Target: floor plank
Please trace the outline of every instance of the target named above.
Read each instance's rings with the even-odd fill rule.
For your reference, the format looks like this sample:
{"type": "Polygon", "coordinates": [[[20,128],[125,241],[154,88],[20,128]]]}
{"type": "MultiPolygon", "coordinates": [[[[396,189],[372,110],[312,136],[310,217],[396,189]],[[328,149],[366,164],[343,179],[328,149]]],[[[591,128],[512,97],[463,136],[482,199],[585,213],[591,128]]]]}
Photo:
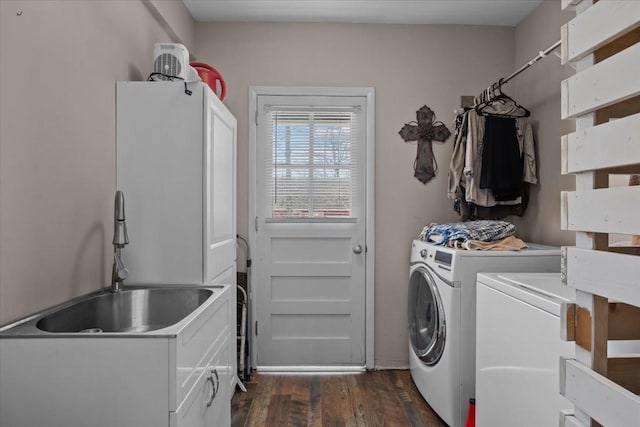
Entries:
{"type": "Polygon", "coordinates": [[[254,373],[250,382],[246,383],[247,394],[237,390],[232,400],[232,427],[278,427],[282,426],[299,427],[409,427],[447,427],[422,398],[412,381],[409,371],[386,370],[354,374],[338,375],[334,374],[322,375],[262,374],[254,373]]]}
{"type": "Polygon", "coordinates": [[[309,405],[309,415],[308,426],[313,427],[322,426],[321,392],[321,385],[319,376],[311,376],[310,381],[309,405]]]}
{"type": "Polygon", "coordinates": [[[376,376],[376,387],[381,397],[382,406],[384,417],[384,424],[389,425],[406,426],[410,425],[409,421],[406,415],[393,385],[394,377],[394,371],[389,371],[387,376],[376,376]]]}
{"type": "Polygon", "coordinates": [[[310,382],[308,377],[300,377],[298,376],[291,379],[291,402],[290,411],[286,425],[289,427],[303,426],[308,424],[309,410],[310,382]]]}
{"type": "Polygon", "coordinates": [[[382,402],[381,393],[385,393],[383,391],[378,389],[375,383],[375,372],[374,375],[361,375],[356,377],[358,388],[363,393],[365,408],[365,425],[373,427],[384,427],[384,414],[382,410],[382,402]]]}

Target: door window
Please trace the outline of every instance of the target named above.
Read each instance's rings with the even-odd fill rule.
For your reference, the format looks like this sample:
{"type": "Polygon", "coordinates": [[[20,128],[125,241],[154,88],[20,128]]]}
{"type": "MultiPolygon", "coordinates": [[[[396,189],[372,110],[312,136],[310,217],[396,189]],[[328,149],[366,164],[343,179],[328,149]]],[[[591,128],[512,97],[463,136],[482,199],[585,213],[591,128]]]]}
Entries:
{"type": "Polygon", "coordinates": [[[298,218],[354,218],[354,197],[358,180],[358,154],[360,106],[336,106],[306,107],[266,106],[265,118],[267,122],[263,128],[266,134],[263,139],[269,146],[265,147],[266,163],[263,179],[266,207],[265,218],[275,220],[298,218]]]}

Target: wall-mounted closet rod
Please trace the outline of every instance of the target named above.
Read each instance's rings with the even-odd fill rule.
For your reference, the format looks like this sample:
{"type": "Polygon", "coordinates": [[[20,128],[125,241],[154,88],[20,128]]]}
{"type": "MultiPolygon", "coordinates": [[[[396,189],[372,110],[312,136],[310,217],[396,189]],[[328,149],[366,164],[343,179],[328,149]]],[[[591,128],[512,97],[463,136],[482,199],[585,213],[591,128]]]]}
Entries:
{"type": "Polygon", "coordinates": [[[545,50],[539,52],[539,54],[520,68],[507,77],[499,81],[503,84],[508,82],[538,61],[543,58],[556,49],[561,46],[561,40],[559,40],[545,50]]]}
{"type": "Polygon", "coordinates": [[[494,83],[486,89],[478,96],[474,97],[474,101],[476,106],[492,97],[496,88],[501,88],[501,86],[507,83],[528,68],[538,61],[543,58],[556,49],[561,46],[561,40],[559,40],[546,49],[539,52],[539,54],[517,70],[505,78],[503,78],[494,83]]]}

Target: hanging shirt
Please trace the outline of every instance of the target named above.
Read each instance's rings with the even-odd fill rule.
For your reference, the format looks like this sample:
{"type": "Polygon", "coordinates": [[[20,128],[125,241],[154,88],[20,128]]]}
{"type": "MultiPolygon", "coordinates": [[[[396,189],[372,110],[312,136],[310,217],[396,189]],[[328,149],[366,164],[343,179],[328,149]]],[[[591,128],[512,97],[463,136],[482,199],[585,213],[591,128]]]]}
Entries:
{"type": "Polygon", "coordinates": [[[480,179],[480,189],[491,189],[496,201],[511,201],[521,197],[523,180],[523,161],[518,140],[515,118],[507,118],[495,116],[486,116],[485,121],[485,129],[483,139],[482,162],[482,171],[480,179]]]}

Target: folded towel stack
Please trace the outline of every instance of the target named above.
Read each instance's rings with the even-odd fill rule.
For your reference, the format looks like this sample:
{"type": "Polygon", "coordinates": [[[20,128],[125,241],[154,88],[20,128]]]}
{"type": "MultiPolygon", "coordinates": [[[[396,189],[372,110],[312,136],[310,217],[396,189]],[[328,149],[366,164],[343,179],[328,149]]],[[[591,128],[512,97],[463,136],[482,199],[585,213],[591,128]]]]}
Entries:
{"type": "Polygon", "coordinates": [[[486,250],[495,248],[501,250],[518,250],[527,246],[519,239],[506,241],[501,245],[484,245],[478,242],[496,242],[501,241],[511,236],[515,233],[515,225],[504,221],[490,220],[480,220],[457,223],[441,224],[434,223],[424,227],[418,238],[421,240],[433,243],[438,246],[445,246],[472,249],[486,250]],[[468,245],[464,244],[466,242],[474,242],[468,245]]]}

